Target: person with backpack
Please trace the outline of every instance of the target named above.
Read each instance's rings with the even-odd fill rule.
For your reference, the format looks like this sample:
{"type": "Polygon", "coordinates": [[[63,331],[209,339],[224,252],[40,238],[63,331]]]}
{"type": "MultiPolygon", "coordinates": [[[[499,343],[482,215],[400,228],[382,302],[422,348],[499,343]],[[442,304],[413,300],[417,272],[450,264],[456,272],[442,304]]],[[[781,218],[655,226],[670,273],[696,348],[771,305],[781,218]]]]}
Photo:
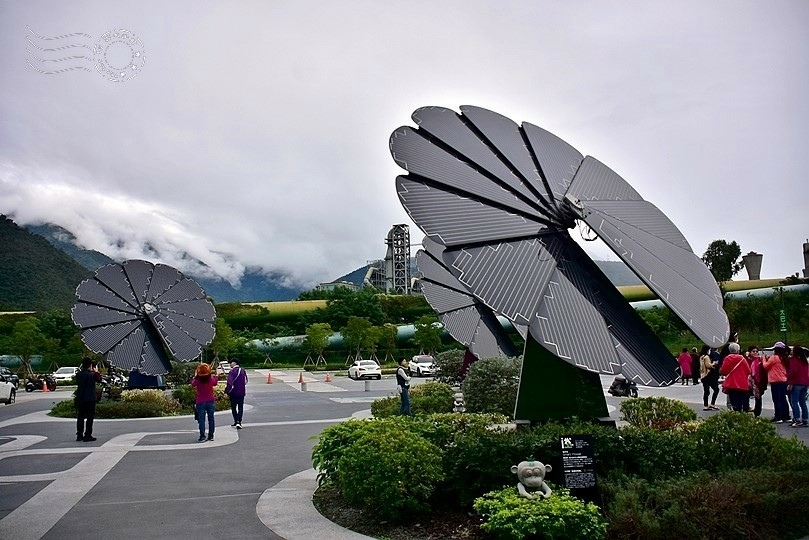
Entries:
{"type": "Polygon", "coordinates": [[[246,393],[246,384],[248,380],[246,371],[240,367],[240,360],[237,358],[232,358],[230,362],[231,368],[228,374],[225,391],[230,400],[233,422],[231,426],[242,430],[242,421],[244,405],[244,401],[246,393]]]}

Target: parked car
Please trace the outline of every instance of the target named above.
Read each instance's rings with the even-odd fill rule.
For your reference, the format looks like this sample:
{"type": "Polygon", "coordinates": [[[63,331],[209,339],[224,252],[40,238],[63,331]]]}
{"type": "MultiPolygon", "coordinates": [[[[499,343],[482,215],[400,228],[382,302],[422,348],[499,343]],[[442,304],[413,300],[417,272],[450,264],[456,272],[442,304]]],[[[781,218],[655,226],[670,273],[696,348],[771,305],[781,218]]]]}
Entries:
{"type": "Polygon", "coordinates": [[[219,362],[219,368],[225,375],[229,374],[230,370],[231,370],[230,363],[230,362],[224,360],[219,362]]]}
{"type": "Polygon", "coordinates": [[[0,401],[7,405],[16,402],[16,388],[14,384],[10,382],[6,381],[0,381],[0,401]]]}
{"type": "Polygon", "coordinates": [[[51,374],[57,382],[62,381],[69,381],[75,377],[78,372],[78,367],[61,367],[51,374]]]}
{"type": "Polygon", "coordinates": [[[365,378],[374,378],[378,380],[381,379],[381,368],[374,360],[358,360],[360,361],[355,361],[353,365],[349,367],[348,376],[352,379],[357,380],[365,378]]]}
{"type": "Polygon", "coordinates": [[[19,388],[19,376],[14,373],[7,367],[0,366],[0,381],[4,381],[9,382],[13,384],[15,388],[19,388]]]}
{"type": "Polygon", "coordinates": [[[433,374],[435,369],[433,356],[427,355],[417,355],[412,357],[411,361],[409,363],[409,370],[411,375],[420,376],[428,376],[433,374]]]}

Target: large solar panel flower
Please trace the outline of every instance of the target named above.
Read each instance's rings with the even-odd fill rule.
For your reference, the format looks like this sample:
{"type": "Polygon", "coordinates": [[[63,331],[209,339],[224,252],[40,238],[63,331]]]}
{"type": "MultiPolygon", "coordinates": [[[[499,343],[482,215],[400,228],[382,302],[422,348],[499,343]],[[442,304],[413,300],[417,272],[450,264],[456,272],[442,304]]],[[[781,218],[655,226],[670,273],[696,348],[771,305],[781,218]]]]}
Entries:
{"type": "MultiPolygon", "coordinates": [[[[722,295],[713,277],[674,224],[657,207],[646,201],[620,176],[593,157],[585,157],[560,138],[530,123],[517,124],[504,116],[479,107],[463,106],[460,114],[442,107],[419,108],[412,116],[418,127],[400,127],[389,138],[393,159],[410,174],[396,178],[398,197],[411,218],[437,247],[426,251],[460,283],[449,288],[471,296],[494,312],[528,328],[529,336],[556,356],[576,366],[598,373],[622,374],[648,385],[669,384],[675,377],[675,364],[670,353],[567,231],[583,220],[702,341],[715,347],[725,343],[729,334],[728,320],[722,308],[722,295]]],[[[436,269],[425,274],[426,281],[441,285],[441,279],[430,280],[436,269]]]]}
{"type": "Polygon", "coordinates": [[[215,334],[214,322],[216,317],[214,306],[197,283],[172,267],[141,260],[129,260],[119,264],[115,263],[99,267],[92,277],[82,282],[76,289],[77,302],[72,309],[72,320],[80,328],[82,340],[90,351],[105,355],[108,362],[125,371],[137,370],[145,374],[163,374],[170,370],[170,356],[179,361],[190,361],[200,357],[204,347],[211,343],[215,334]]]}

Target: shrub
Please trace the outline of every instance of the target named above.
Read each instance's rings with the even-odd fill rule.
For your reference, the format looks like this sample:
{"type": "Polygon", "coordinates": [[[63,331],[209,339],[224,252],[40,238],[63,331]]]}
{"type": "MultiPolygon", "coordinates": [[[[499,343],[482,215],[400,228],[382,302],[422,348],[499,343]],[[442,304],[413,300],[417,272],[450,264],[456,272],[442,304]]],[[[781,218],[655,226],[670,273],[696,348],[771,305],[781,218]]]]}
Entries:
{"type": "Polygon", "coordinates": [[[799,441],[781,438],[772,424],[764,419],[751,417],[745,414],[726,412],[713,416],[700,423],[693,434],[696,445],[697,458],[705,470],[714,471],[725,471],[750,468],[799,469],[809,468],[809,450],[799,441]]]}
{"type": "Polygon", "coordinates": [[[69,399],[59,402],[54,405],[48,415],[63,418],[75,418],[77,414],[77,410],[73,399],[69,399]]]}
{"type": "Polygon", "coordinates": [[[134,401],[130,402],[118,401],[107,401],[98,403],[96,409],[96,418],[142,418],[168,416],[178,413],[180,410],[180,404],[175,400],[168,400],[162,404],[151,402],[142,402],[134,401]]]}
{"type": "MultiPolygon", "coordinates": [[[[451,387],[443,383],[427,382],[413,387],[410,392],[412,414],[417,415],[451,412],[454,404],[454,393],[451,387]]],[[[374,401],[371,406],[371,411],[374,417],[381,418],[399,414],[401,399],[396,395],[374,401]]]]}
{"type": "Polygon", "coordinates": [[[395,520],[405,518],[412,512],[423,512],[429,508],[427,502],[444,475],[442,468],[440,449],[420,436],[410,432],[399,423],[389,422],[369,422],[364,428],[358,439],[351,444],[339,459],[337,471],[342,492],[347,502],[372,508],[380,518],[395,520]]]}
{"type": "Polygon", "coordinates": [[[136,402],[145,403],[162,404],[166,402],[166,397],[162,390],[155,389],[135,389],[131,390],[124,390],[121,395],[121,401],[128,403],[136,402]]]}
{"type": "Polygon", "coordinates": [[[314,468],[318,471],[318,485],[331,484],[337,483],[339,479],[337,474],[340,458],[353,442],[358,439],[368,422],[364,420],[354,419],[325,428],[318,437],[318,442],[314,445],[312,453],[312,460],[314,468]]]}
{"type": "Polygon", "coordinates": [[[441,382],[453,386],[460,386],[463,378],[462,373],[465,351],[456,349],[442,352],[434,356],[434,363],[436,367],[436,374],[434,378],[435,382],[441,382]]]}
{"type": "Polygon", "coordinates": [[[681,401],[671,399],[663,397],[646,397],[642,398],[631,398],[621,403],[622,419],[637,427],[648,427],[661,430],[672,429],[686,422],[696,420],[696,413],[681,401]]]}
{"type": "Polygon", "coordinates": [[[498,413],[513,417],[522,362],[522,357],[510,358],[496,357],[498,358],[484,358],[472,364],[462,386],[466,408],[471,412],[498,413]]]}
{"type": "Polygon", "coordinates": [[[613,476],[600,482],[605,512],[609,522],[609,533],[612,538],[662,539],[671,538],[756,538],[769,539],[799,537],[809,532],[809,516],[800,512],[790,512],[790,508],[803,508],[809,501],[809,471],[779,472],[764,470],[729,471],[716,476],[705,471],[679,478],[646,480],[635,477],[613,476]]]}
{"type": "MultiPolygon", "coordinates": [[[[620,436],[622,440],[618,463],[614,463],[612,471],[623,471],[649,480],[688,474],[699,469],[699,461],[695,454],[696,450],[694,439],[686,433],[673,430],[658,430],[646,427],[638,427],[630,426],[620,430],[620,436]]],[[[604,473],[611,472],[608,468],[604,473]]]]}
{"type": "Polygon", "coordinates": [[[606,538],[607,523],[596,505],[584,502],[570,495],[569,491],[563,488],[554,488],[551,496],[546,499],[527,499],[518,495],[516,488],[510,487],[490,492],[475,500],[474,509],[486,519],[480,527],[497,538],[506,539],[541,538],[550,539],[575,539],[584,538],[591,539],[606,538]]]}

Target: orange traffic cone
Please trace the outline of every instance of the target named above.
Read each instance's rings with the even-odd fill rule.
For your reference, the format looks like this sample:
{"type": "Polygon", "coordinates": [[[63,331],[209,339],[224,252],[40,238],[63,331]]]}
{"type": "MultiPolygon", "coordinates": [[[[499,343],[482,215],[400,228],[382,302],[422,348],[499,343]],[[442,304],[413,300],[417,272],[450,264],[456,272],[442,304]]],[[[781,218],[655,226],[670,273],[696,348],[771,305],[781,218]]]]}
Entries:
{"type": "Polygon", "coordinates": [[[328,371],[325,378],[325,382],[332,382],[332,379],[329,372],[328,371]]]}
{"type": "Polygon", "coordinates": [[[267,383],[267,384],[271,384],[273,383],[272,379],[271,372],[268,372],[267,383]]]}
{"type": "Polygon", "coordinates": [[[301,372],[299,378],[298,382],[299,384],[303,384],[305,382],[303,376],[303,372],[301,372]]]}
{"type": "Polygon", "coordinates": [[[45,392],[49,392],[47,381],[43,380],[43,386],[42,391],[45,392]]]}

